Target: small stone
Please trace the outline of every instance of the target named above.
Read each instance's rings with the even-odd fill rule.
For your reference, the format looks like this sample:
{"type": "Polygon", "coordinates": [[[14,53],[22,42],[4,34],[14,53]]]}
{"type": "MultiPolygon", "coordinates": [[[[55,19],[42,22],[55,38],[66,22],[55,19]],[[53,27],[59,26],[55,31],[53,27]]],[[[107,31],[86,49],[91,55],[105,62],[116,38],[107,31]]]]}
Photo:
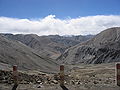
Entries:
{"type": "Polygon", "coordinates": [[[23,80],[19,83],[22,84],[29,84],[27,81],[23,80]]]}
{"type": "Polygon", "coordinates": [[[95,81],[92,83],[97,84],[100,82],[95,81]]]}
{"type": "Polygon", "coordinates": [[[44,86],[38,85],[37,88],[42,88],[44,86]]]}
{"type": "Polygon", "coordinates": [[[102,81],[102,79],[99,79],[99,81],[102,81]]]}
{"type": "Polygon", "coordinates": [[[40,81],[35,82],[38,84],[39,84],[42,82],[40,81]]]}
{"type": "Polygon", "coordinates": [[[58,84],[58,81],[54,80],[52,80],[51,83],[58,84]]]}

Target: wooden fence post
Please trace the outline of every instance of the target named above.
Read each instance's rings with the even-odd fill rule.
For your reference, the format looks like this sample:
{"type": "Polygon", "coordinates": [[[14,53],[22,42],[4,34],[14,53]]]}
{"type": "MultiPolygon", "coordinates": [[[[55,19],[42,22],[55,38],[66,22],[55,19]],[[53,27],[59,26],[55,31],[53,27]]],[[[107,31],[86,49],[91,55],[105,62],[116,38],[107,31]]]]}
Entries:
{"type": "Polygon", "coordinates": [[[116,66],[116,81],[118,86],[120,86],[120,63],[117,63],[116,66]]]}
{"type": "Polygon", "coordinates": [[[64,65],[60,65],[60,86],[64,86],[64,65]]]}
{"type": "Polygon", "coordinates": [[[13,75],[14,85],[12,89],[12,90],[16,90],[18,86],[18,76],[17,65],[14,65],[13,68],[13,75]]]}

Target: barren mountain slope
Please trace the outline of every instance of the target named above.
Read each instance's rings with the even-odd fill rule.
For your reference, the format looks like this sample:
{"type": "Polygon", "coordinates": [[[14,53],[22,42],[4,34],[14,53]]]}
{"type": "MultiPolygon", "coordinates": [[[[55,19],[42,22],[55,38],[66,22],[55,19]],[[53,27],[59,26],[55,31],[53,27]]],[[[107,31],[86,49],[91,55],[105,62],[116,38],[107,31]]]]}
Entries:
{"type": "Polygon", "coordinates": [[[42,57],[38,54],[32,49],[18,41],[13,41],[8,39],[1,35],[0,36],[0,63],[2,63],[10,65],[16,65],[14,64],[18,65],[19,69],[28,69],[26,70],[30,69],[34,70],[32,69],[43,71],[51,71],[51,72],[56,70],[58,65],[50,59],[48,58],[44,58],[42,57]]]}
{"type": "Polygon", "coordinates": [[[110,28],[106,30],[103,31],[97,35],[93,38],[85,42],[72,47],[68,49],[58,58],[58,62],[63,63],[75,64],[76,63],[88,63],[86,64],[93,63],[100,63],[115,62],[120,61],[120,27],[113,27],[115,28],[110,28]]]}
{"type": "Polygon", "coordinates": [[[92,35],[84,36],[74,36],[68,37],[56,35],[43,36],[39,36],[34,34],[29,34],[25,35],[19,34],[15,35],[11,34],[2,34],[5,36],[10,39],[19,41],[32,48],[36,50],[36,52],[37,50],[39,54],[45,56],[45,57],[49,57],[53,59],[55,59],[59,56],[68,48],[71,46],[73,46],[83,41],[85,41],[92,37],[92,35]]]}

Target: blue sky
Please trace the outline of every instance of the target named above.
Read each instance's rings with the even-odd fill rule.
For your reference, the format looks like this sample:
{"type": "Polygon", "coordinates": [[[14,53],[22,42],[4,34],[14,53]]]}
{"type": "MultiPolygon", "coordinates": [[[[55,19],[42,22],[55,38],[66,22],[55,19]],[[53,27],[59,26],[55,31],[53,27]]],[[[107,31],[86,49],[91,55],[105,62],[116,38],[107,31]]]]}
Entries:
{"type": "Polygon", "coordinates": [[[24,34],[31,34],[29,33],[40,35],[50,35],[50,34],[54,35],[58,34],[59,35],[79,35],[96,34],[108,28],[115,27],[120,27],[120,0],[0,0],[0,33],[5,33],[24,34]]]}
{"type": "Polygon", "coordinates": [[[0,0],[0,16],[20,18],[39,18],[44,17],[51,14],[56,15],[56,17],[64,19],[63,18],[69,17],[74,18],[75,18],[79,16],[86,16],[103,15],[119,15],[120,13],[120,0],[0,0]]]}

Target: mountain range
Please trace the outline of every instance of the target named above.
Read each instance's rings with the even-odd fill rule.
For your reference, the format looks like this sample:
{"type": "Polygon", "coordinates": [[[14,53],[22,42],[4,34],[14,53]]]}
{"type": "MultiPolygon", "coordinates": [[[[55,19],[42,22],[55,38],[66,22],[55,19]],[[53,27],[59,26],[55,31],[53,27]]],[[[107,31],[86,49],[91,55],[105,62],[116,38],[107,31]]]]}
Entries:
{"type": "Polygon", "coordinates": [[[46,72],[56,72],[58,70],[59,66],[59,64],[54,60],[52,59],[55,59],[63,53],[66,49],[79,43],[87,40],[92,37],[92,35],[84,36],[64,36],[54,35],[44,36],[40,36],[33,34],[25,34],[27,35],[19,34],[14,35],[12,34],[5,34],[1,33],[0,36],[0,67],[1,69],[6,68],[6,66],[18,65],[20,71],[21,70],[36,70],[46,72]]]}
{"type": "Polygon", "coordinates": [[[57,60],[59,63],[72,64],[84,63],[85,64],[93,64],[104,63],[115,62],[119,62],[120,60],[120,27],[112,27],[114,28],[110,28],[103,31],[95,36],[89,40],[82,43],[80,43],[74,46],[67,49],[57,60]]]}
{"type": "Polygon", "coordinates": [[[82,42],[87,40],[92,37],[93,37],[93,35],[89,35],[83,36],[82,35],[76,36],[63,36],[55,35],[43,36],[39,36],[35,34],[26,34],[28,35],[18,34],[15,35],[11,34],[1,34],[3,35],[7,38],[12,40],[16,40],[21,42],[26,45],[35,50],[41,55],[45,57],[48,57],[54,59],[58,58],[61,54],[62,53],[68,48],[82,42]]]}
{"type": "Polygon", "coordinates": [[[25,34],[27,35],[19,34],[15,34],[17,35],[11,34],[7,34],[1,33],[0,36],[0,68],[11,65],[18,65],[20,70],[37,70],[46,72],[53,71],[57,71],[59,67],[59,64],[77,64],[81,63],[88,64],[96,64],[114,62],[119,62],[120,60],[120,27],[112,27],[114,28],[109,28],[94,36],[93,35],[81,36],[83,35],[75,36],[64,36],[54,35],[44,36],[40,36],[33,34],[25,34]]]}
{"type": "Polygon", "coordinates": [[[19,41],[15,41],[8,39],[5,37],[1,35],[0,36],[0,65],[4,65],[4,64],[9,66],[9,65],[13,66],[11,65],[18,65],[20,71],[21,70],[32,70],[47,71],[51,70],[52,71],[56,71],[58,66],[58,64],[53,61],[51,60],[53,59],[43,57],[39,54],[33,49],[27,46],[19,41]]]}

